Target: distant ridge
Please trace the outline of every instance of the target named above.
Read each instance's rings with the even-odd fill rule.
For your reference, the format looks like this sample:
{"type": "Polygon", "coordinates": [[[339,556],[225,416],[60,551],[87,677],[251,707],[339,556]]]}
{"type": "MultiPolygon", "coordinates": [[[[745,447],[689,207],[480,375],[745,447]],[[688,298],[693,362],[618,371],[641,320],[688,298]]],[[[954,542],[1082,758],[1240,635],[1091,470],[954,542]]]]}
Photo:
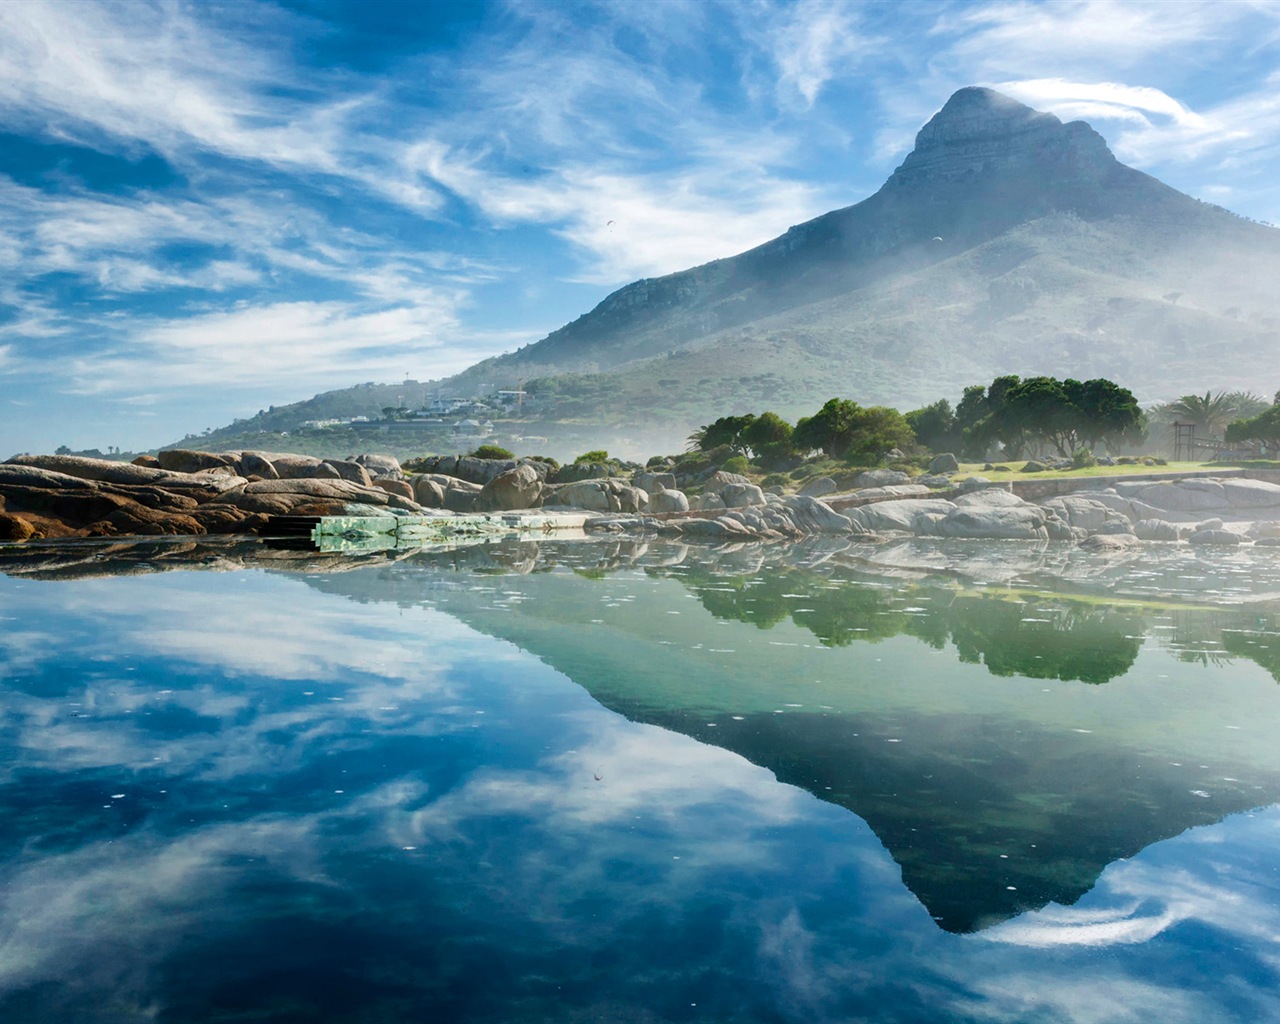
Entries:
{"type": "Polygon", "coordinates": [[[1280,278],[1280,232],[1191,198],[1116,160],[1102,137],[1083,121],[1066,123],[985,87],[957,91],[920,131],[912,150],[876,194],[854,205],[822,215],[740,255],[621,287],[579,318],[517,352],[487,360],[435,386],[458,395],[563,375],[606,374],[609,383],[570,377],[542,389],[544,415],[592,423],[601,433],[647,421],[670,445],[697,425],[724,413],[771,408],[787,416],[809,413],[832,394],[909,409],[1005,373],[1112,377],[1148,401],[1210,386],[1272,393],[1279,385],[1280,315],[1273,283],[1280,278]]]}

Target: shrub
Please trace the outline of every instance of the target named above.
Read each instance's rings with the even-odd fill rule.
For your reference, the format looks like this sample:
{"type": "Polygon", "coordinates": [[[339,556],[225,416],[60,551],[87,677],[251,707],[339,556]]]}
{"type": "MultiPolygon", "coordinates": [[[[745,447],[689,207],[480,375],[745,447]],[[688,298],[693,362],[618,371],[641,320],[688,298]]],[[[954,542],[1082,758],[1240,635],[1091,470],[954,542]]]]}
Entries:
{"type": "Polygon", "coordinates": [[[549,466],[549,473],[554,473],[560,466],[559,462],[552,457],[544,455],[531,455],[525,457],[528,461],[533,461],[545,464],[549,466]]]}
{"type": "Polygon", "coordinates": [[[721,468],[727,472],[741,474],[747,473],[749,469],[749,464],[747,458],[741,455],[737,455],[730,458],[723,463],[721,468]]]}
{"type": "Polygon", "coordinates": [[[599,450],[592,450],[579,455],[574,461],[575,465],[586,463],[604,463],[609,461],[609,457],[606,450],[601,449],[599,450]]]}
{"type": "Polygon", "coordinates": [[[1093,467],[1097,465],[1097,460],[1090,449],[1086,448],[1075,449],[1072,455],[1073,468],[1079,469],[1084,468],[1093,467]]]}
{"type": "Polygon", "coordinates": [[[515,458],[514,453],[500,446],[492,444],[482,444],[470,453],[471,457],[485,459],[494,459],[507,460],[515,458]]]}

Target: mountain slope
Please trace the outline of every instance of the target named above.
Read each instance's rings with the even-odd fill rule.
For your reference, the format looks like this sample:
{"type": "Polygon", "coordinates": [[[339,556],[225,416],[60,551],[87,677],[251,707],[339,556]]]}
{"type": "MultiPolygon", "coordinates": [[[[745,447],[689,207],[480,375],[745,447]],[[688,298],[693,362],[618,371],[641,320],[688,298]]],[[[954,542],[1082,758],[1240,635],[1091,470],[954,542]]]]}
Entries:
{"type": "Polygon", "coordinates": [[[857,205],[826,214],[739,256],[621,288],[588,313],[521,352],[485,361],[460,376],[456,384],[559,372],[630,372],[653,360],[677,360],[680,369],[726,382],[703,391],[732,401],[739,372],[725,379],[724,366],[757,374],[782,366],[799,384],[794,398],[810,405],[827,394],[810,388],[835,385],[859,398],[905,404],[943,396],[999,372],[1117,373],[1150,397],[1200,384],[1203,370],[1256,388],[1257,368],[1247,363],[1277,350],[1280,322],[1268,284],[1280,270],[1280,232],[1190,198],[1115,160],[1101,137],[1082,121],[1065,124],[985,88],[958,91],[918,135],[914,150],[877,193],[857,205]]]}
{"type": "Polygon", "coordinates": [[[945,396],[956,401],[963,387],[1005,373],[1114,378],[1148,401],[1210,387],[1272,392],[1280,385],[1273,354],[1280,350],[1280,315],[1272,296],[1280,271],[1280,232],[1191,198],[1117,161],[1100,135],[1083,122],[1064,123],[985,88],[960,89],[919,132],[914,149],[878,192],[858,204],[825,214],[743,254],[618,289],[585,315],[517,352],[482,362],[432,389],[462,397],[530,380],[542,421],[586,424],[612,446],[622,432],[643,452],[677,445],[692,427],[726,413],[771,408],[787,416],[807,415],[833,394],[907,409],[945,396]]]}

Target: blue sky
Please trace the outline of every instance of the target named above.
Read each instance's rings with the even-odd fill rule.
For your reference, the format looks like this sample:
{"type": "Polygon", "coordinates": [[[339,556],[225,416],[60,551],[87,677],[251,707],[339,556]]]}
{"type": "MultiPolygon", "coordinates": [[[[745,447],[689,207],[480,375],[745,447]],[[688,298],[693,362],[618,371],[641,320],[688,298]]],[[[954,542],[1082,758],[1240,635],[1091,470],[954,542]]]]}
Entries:
{"type": "Polygon", "coordinates": [[[0,3],[0,457],[59,446],[144,448],[335,387],[367,381],[436,378],[542,337],[625,283],[739,252],[811,217],[869,196],[909,151],[915,132],[957,87],[986,84],[1064,118],[1090,120],[1122,159],[1191,194],[1257,219],[1280,223],[1280,3],[1273,0],[1142,4],[1086,0],[1046,3],[539,2],[48,3],[0,3]]]}

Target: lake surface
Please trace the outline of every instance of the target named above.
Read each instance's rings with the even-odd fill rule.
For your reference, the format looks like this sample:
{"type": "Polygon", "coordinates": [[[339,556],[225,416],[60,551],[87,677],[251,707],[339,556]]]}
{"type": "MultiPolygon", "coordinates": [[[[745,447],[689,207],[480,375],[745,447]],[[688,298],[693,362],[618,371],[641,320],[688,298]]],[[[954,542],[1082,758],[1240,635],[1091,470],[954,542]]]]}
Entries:
{"type": "Polygon", "coordinates": [[[249,545],[168,543],[0,548],[0,1021],[37,1021],[930,1022],[1273,1021],[1280,1013],[1280,552],[1155,548],[1099,559],[1067,546],[963,543],[713,547],[585,540],[331,558],[249,545]]]}

